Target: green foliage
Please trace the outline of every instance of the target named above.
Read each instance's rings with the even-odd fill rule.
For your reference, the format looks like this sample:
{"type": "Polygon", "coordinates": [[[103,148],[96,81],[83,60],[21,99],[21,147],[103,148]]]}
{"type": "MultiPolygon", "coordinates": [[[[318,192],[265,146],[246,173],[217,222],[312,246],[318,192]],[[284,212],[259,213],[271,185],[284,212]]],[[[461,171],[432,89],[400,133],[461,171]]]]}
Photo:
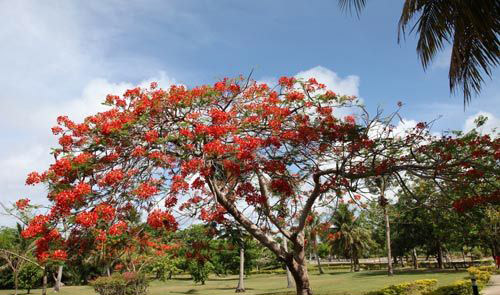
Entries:
{"type": "Polygon", "coordinates": [[[180,263],[180,258],[174,258],[169,255],[162,255],[164,256],[159,256],[155,258],[148,268],[148,272],[153,274],[157,280],[165,281],[171,278],[171,276],[182,271],[178,267],[180,263]]]}
{"type": "Polygon", "coordinates": [[[101,295],[143,295],[147,294],[148,282],[144,274],[138,273],[128,272],[121,274],[114,274],[110,277],[101,277],[91,282],[92,285],[97,293],[101,295]]]}
{"type": "Polygon", "coordinates": [[[365,295],[419,295],[424,293],[431,292],[436,286],[438,280],[432,279],[425,279],[421,280],[417,280],[413,282],[407,282],[395,285],[391,285],[378,291],[374,291],[366,293],[365,295]]]}
{"type": "Polygon", "coordinates": [[[36,287],[41,285],[41,281],[43,274],[41,269],[37,266],[31,263],[25,265],[20,269],[18,280],[19,278],[19,287],[27,290],[27,293],[30,293],[30,290],[36,287]]]}
{"type": "Polygon", "coordinates": [[[207,280],[210,273],[214,269],[213,265],[209,262],[205,261],[206,262],[201,262],[193,260],[191,260],[188,264],[188,270],[190,274],[195,282],[196,283],[200,283],[204,285],[206,280],[207,280]]]}
{"type": "Polygon", "coordinates": [[[4,265],[0,270],[0,289],[12,289],[14,286],[14,277],[11,269],[5,264],[4,265]]]}
{"type": "Polygon", "coordinates": [[[328,256],[330,252],[330,247],[328,243],[319,243],[318,246],[317,255],[318,253],[319,257],[324,259],[324,258],[328,257],[328,256]]]}

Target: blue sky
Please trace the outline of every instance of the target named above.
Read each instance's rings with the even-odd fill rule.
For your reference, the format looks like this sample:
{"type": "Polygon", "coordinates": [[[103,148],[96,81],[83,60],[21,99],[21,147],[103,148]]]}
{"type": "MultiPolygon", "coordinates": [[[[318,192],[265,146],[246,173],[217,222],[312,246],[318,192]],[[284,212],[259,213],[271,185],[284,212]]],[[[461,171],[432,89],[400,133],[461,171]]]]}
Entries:
{"type": "Polygon", "coordinates": [[[433,120],[441,115],[434,128],[437,132],[446,129],[467,129],[478,112],[491,116],[488,128],[500,125],[498,71],[494,71],[493,80],[487,79],[483,92],[464,110],[462,97],[449,95],[447,75],[449,49],[438,55],[434,64],[424,72],[415,52],[415,37],[409,36],[403,43],[397,44],[397,25],[402,1],[370,1],[360,18],[341,13],[335,0],[323,1],[228,1],[224,0],[174,1],[23,1],[0,1],[0,86],[0,118],[2,126],[0,137],[0,201],[7,203],[27,196],[37,201],[44,200],[43,188],[24,187],[25,174],[33,170],[44,170],[50,162],[49,147],[56,144],[49,130],[60,113],[78,119],[100,109],[99,103],[108,92],[120,93],[128,87],[154,80],[165,86],[171,83],[181,83],[191,86],[213,82],[225,76],[247,75],[253,68],[255,79],[270,81],[284,75],[318,75],[327,80],[334,91],[359,95],[371,111],[380,106],[390,111],[402,100],[405,105],[401,113],[408,122],[433,120]]]}

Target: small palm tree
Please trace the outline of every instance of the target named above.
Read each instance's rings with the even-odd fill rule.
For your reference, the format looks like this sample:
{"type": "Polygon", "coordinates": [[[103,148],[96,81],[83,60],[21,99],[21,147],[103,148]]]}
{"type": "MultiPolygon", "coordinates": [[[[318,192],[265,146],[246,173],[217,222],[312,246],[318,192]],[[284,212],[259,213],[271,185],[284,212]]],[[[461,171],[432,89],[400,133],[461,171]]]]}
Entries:
{"type": "MultiPolygon", "coordinates": [[[[439,51],[443,50],[445,41],[452,44],[451,60],[449,70],[449,85],[452,92],[461,88],[464,96],[464,105],[470,102],[472,93],[479,94],[483,80],[483,72],[491,78],[492,69],[498,65],[499,47],[498,36],[500,32],[500,0],[405,0],[399,23],[399,41],[401,35],[406,33],[409,28],[410,32],[416,31],[418,36],[417,52],[425,70],[439,51]],[[415,23],[411,25],[415,18],[415,23]]],[[[355,10],[358,15],[368,2],[364,0],[338,0],[340,7],[345,10],[355,10]]]]}
{"type": "Polygon", "coordinates": [[[305,235],[310,244],[311,248],[310,247],[311,250],[314,254],[316,258],[319,272],[319,274],[324,274],[324,272],[321,265],[320,260],[318,253],[318,245],[317,241],[318,237],[318,232],[320,231],[322,224],[318,215],[313,212],[308,218],[307,220],[307,224],[305,230],[305,235]]]}
{"type": "Polygon", "coordinates": [[[335,252],[344,254],[344,256],[351,258],[351,270],[359,271],[359,259],[365,251],[371,247],[374,243],[371,238],[371,235],[369,230],[363,227],[360,216],[356,216],[356,211],[349,209],[348,205],[344,204],[340,204],[332,218],[332,224],[335,229],[335,233],[330,237],[332,247],[335,252]]]}

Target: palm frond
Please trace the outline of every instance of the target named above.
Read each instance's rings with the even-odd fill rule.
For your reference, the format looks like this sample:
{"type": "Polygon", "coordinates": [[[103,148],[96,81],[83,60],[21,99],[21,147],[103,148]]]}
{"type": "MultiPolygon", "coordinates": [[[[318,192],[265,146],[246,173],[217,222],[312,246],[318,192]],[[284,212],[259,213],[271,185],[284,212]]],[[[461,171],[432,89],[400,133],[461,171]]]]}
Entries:
{"type": "Polygon", "coordinates": [[[417,52],[425,70],[438,52],[442,51],[445,43],[452,43],[452,52],[449,73],[449,83],[451,93],[461,89],[464,96],[464,106],[469,103],[472,95],[480,92],[484,74],[491,76],[492,68],[498,65],[499,46],[498,35],[500,31],[500,22],[498,17],[500,13],[500,2],[496,0],[484,0],[480,1],[466,0],[405,0],[399,24],[398,42],[405,35],[407,30],[414,18],[418,18],[408,32],[414,32],[418,35],[417,52]]]}
{"type": "Polygon", "coordinates": [[[342,11],[347,12],[348,10],[351,14],[352,13],[354,9],[358,17],[366,5],[366,0],[338,0],[338,3],[342,11]]]}

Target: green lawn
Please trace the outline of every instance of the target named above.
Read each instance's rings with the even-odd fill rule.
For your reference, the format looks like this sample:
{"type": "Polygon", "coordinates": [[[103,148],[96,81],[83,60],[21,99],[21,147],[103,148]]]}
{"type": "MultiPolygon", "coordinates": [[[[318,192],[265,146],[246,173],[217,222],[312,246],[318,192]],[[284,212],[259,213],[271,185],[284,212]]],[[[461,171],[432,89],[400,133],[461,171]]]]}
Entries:
{"type": "MultiPolygon", "coordinates": [[[[371,290],[376,290],[388,285],[393,284],[420,279],[437,279],[439,285],[444,285],[465,277],[467,274],[463,271],[442,271],[438,272],[429,270],[413,271],[408,270],[406,271],[399,271],[392,277],[388,277],[384,271],[365,271],[357,273],[351,273],[344,271],[330,271],[322,276],[315,273],[310,275],[311,283],[315,294],[323,295],[330,294],[334,295],[341,294],[346,294],[359,295],[371,290]]],[[[237,284],[237,276],[230,276],[221,278],[213,277],[203,285],[196,285],[188,278],[180,278],[165,282],[152,282],[149,291],[149,295],[179,294],[189,294],[212,295],[235,294],[234,290],[237,284]]],[[[282,288],[286,285],[286,276],[277,274],[269,275],[259,274],[250,276],[245,283],[247,291],[245,294],[260,294],[281,293],[291,289],[282,288]]],[[[92,288],[87,286],[67,286],[62,288],[60,295],[94,295],[92,288]]],[[[14,294],[8,290],[0,290],[0,295],[14,294]]],[[[34,290],[31,294],[41,294],[41,290],[34,290]]],[[[55,294],[51,288],[48,294],[55,294]]]]}

